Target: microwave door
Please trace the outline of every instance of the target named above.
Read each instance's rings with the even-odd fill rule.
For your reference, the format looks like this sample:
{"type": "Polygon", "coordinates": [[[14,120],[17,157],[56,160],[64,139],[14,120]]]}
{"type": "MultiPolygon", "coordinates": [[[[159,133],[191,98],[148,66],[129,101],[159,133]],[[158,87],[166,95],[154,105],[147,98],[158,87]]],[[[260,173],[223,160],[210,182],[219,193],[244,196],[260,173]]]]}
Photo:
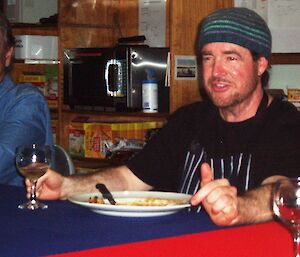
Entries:
{"type": "Polygon", "coordinates": [[[153,79],[157,80],[158,88],[158,112],[169,112],[169,88],[165,84],[167,68],[167,63],[169,48],[161,48],[139,47],[135,47],[131,49],[130,79],[131,92],[136,92],[136,95],[132,94],[131,97],[131,102],[133,106],[139,106],[141,109],[142,90],[142,86],[143,80],[149,79],[153,79]]]}
{"type": "Polygon", "coordinates": [[[82,104],[96,106],[103,103],[105,100],[105,91],[102,85],[103,83],[103,77],[101,74],[101,64],[96,61],[83,61],[75,62],[70,66],[71,72],[70,70],[70,75],[72,79],[72,85],[73,83],[72,90],[73,90],[72,95],[75,101],[80,98],[82,104]]]}
{"type": "Polygon", "coordinates": [[[108,53],[110,52],[105,49],[95,48],[75,48],[71,49],[64,49],[64,99],[64,103],[69,105],[71,109],[86,110],[103,110],[106,103],[106,93],[104,83],[104,66],[106,62],[108,53]]]}

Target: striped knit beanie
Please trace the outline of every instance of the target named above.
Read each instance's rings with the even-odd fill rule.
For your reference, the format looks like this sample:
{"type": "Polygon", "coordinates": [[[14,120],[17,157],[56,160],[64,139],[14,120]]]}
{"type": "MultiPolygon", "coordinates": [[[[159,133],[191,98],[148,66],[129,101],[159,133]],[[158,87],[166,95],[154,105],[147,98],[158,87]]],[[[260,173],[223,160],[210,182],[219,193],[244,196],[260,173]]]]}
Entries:
{"type": "Polygon", "coordinates": [[[239,8],[234,8],[220,9],[210,14],[202,20],[198,46],[200,51],[205,44],[215,42],[225,42],[237,44],[248,49],[252,52],[262,55],[269,59],[271,55],[271,33],[265,21],[255,12],[246,8],[239,8]]]}

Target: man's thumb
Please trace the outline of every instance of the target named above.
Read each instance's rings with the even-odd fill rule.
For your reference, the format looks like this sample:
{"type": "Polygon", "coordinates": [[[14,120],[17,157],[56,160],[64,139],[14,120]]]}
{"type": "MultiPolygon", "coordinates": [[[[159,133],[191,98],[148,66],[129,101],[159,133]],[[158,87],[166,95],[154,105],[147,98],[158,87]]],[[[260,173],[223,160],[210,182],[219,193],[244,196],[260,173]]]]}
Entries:
{"type": "Polygon", "coordinates": [[[202,186],[208,183],[209,182],[211,182],[213,178],[212,176],[212,172],[210,167],[208,163],[203,163],[201,166],[201,186],[202,186]]]}

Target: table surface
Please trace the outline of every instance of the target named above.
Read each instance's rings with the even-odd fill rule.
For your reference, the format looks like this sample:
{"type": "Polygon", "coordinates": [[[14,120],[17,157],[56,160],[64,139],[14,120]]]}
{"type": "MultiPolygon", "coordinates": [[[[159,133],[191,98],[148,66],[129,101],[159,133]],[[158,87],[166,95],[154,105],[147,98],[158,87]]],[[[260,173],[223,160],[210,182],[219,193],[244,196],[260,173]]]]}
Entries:
{"type": "Polygon", "coordinates": [[[169,216],[136,218],[130,217],[115,217],[98,214],[93,212],[88,209],[66,201],[47,201],[48,209],[34,211],[17,209],[17,205],[25,200],[25,189],[18,187],[0,185],[0,205],[1,209],[0,216],[0,256],[10,257],[63,256],[113,256],[202,256],[240,256],[260,256],[285,257],[292,256],[292,242],[290,234],[283,226],[276,222],[255,225],[230,228],[224,228],[218,227],[212,223],[205,213],[196,213],[185,210],[169,216]]]}

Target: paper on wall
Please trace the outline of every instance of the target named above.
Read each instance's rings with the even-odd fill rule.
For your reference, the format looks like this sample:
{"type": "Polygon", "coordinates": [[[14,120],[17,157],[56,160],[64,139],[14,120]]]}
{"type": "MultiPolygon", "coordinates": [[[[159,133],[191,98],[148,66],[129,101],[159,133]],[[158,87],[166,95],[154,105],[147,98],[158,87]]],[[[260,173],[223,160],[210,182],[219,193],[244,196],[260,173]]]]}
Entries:
{"type": "Polygon", "coordinates": [[[272,53],[289,53],[300,52],[300,30],[299,26],[300,22],[300,0],[235,0],[234,2],[235,6],[240,7],[245,7],[251,9],[255,11],[263,17],[269,26],[272,34],[272,53]]]}
{"type": "Polygon", "coordinates": [[[166,45],[166,0],[139,0],[139,35],[145,35],[147,44],[152,47],[165,47],[166,45]]]}

